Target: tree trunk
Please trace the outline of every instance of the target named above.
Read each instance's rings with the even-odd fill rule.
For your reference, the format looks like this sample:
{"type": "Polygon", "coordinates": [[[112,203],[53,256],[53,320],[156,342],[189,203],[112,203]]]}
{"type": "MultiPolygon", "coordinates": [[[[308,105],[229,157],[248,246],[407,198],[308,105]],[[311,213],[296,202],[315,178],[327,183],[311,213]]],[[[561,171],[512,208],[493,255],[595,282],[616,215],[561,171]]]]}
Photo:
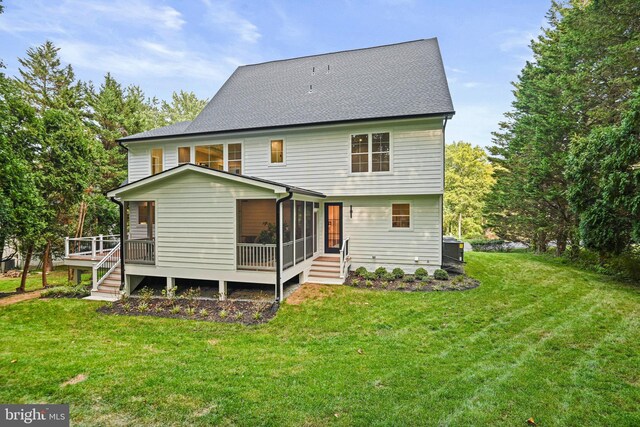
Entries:
{"type": "Polygon", "coordinates": [[[42,287],[47,289],[48,285],[47,278],[47,274],[49,270],[49,260],[51,256],[50,252],[51,244],[48,240],[43,254],[43,258],[42,262],[43,264],[42,273],[42,287]]]}
{"type": "Polygon", "coordinates": [[[24,261],[24,263],[22,275],[21,280],[20,287],[16,289],[16,292],[25,292],[26,290],[26,281],[33,252],[33,245],[31,245],[28,249],[26,257],[24,261]]]}
{"type": "Polygon", "coordinates": [[[556,238],[556,251],[555,255],[557,256],[561,256],[566,250],[567,244],[567,238],[568,240],[567,234],[565,231],[561,231],[556,238]]]}
{"type": "Polygon", "coordinates": [[[462,213],[459,213],[458,224],[458,239],[461,240],[462,238],[462,213]]]}

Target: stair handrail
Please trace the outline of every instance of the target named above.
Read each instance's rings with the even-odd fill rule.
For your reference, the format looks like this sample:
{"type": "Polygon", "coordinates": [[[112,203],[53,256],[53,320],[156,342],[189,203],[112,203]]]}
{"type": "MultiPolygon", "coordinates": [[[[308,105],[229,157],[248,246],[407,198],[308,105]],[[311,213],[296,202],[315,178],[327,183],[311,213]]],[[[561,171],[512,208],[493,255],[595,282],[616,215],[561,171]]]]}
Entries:
{"type": "Polygon", "coordinates": [[[347,237],[343,240],[342,245],[340,251],[340,279],[344,279],[346,275],[347,262],[347,258],[349,255],[349,243],[350,237],[347,237]]]}
{"type": "Polygon", "coordinates": [[[114,254],[120,250],[120,242],[115,247],[111,249],[109,253],[103,257],[100,261],[93,265],[92,269],[93,277],[92,290],[97,291],[100,284],[121,264],[121,258],[118,254],[117,259],[109,269],[98,279],[98,270],[103,267],[103,265],[109,261],[113,261],[114,254]]]}

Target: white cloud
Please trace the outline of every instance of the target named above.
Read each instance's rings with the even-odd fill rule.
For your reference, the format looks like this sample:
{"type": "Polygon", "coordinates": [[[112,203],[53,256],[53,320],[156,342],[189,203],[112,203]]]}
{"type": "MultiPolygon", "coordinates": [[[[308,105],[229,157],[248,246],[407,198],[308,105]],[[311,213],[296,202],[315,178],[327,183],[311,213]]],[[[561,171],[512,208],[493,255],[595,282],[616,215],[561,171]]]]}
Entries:
{"type": "Polygon", "coordinates": [[[499,49],[503,52],[507,52],[528,50],[531,42],[536,36],[531,30],[518,30],[510,29],[497,33],[496,36],[502,40],[499,44],[499,49]]]}
{"type": "Polygon", "coordinates": [[[213,2],[209,0],[202,0],[207,7],[209,16],[214,23],[221,26],[240,37],[241,41],[249,43],[256,43],[261,36],[257,26],[247,19],[240,16],[228,3],[219,1],[213,2]]]}
{"type": "Polygon", "coordinates": [[[466,82],[462,84],[463,87],[468,88],[474,88],[480,86],[481,84],[480,82],[470,81],[471,82],[466,82]]]}

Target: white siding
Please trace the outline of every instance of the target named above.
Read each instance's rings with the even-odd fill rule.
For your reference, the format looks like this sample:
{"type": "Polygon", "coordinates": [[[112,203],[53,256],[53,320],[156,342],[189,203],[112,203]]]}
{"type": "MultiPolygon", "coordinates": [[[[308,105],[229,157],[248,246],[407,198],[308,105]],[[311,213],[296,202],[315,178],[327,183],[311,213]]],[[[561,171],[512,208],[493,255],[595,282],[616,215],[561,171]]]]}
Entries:
{"type": "Polygon", "coordinates": [[[350,254],[352,258],[352,270],[362,265],[370,271],[381,266],[389,269],[400,267],[408,273],[414,272],[416,268],[423,267],[431,272],[440,266],[441,252],[440,195],[433,196],[399,197],[360,197],[326,200],[331,201],[343,202],[343,211],[344,237],[350,237],[350,254]],[[412,229],[392,229],[391,224],[391,206],[393,202],[411,204],[412,229]],[[350,218],[350,207],[353,207],[353,217],[350,218]],[[418,256],[418,262],[414,261],[418,256]]]}
{"type": "Polygon", "coordinates": [[[121,195],[123,200],[154,200],[156,204],[156,228],[157,252],[156,267],[231,271],[235,270],[236,216],[236,198],[263,198],[274,197],[273,192],[222,178],[208,176],[200,173],[188,171],[171,178],[121,195]]]}
{"type": "Polygon", "coordinates": [[[177,147],[201,145],[225,142],[243,142],[243,174],[259,177],[322,192],[330,196],[438,194],[443,193],[443,141],[441,121],[423,120],[422,121],[378,123],[372,126],[361,125],[325,127],[312,130],[285,130],[250,134],[192,139],[167,142],[160,141],[129,144],[129,178],[132,182],[149,175],[149,150],[153,147],[164,146],[164,168],[168,169],[177,165],[177,147]],[[350,135],[354,133],[390,131],[391,135],[391,173],[373,172],[353,175],[350,171],[350,135]],[[285,139],[285,166],[269,166],[269,148],[271,139],[285,139]]]}

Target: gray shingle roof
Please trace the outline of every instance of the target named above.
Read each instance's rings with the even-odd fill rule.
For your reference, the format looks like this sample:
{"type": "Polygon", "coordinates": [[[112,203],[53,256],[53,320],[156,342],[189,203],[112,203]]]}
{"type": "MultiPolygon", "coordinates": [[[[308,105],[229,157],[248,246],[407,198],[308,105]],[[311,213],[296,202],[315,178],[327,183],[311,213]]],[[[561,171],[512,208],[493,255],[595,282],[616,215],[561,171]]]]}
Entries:
{"type": "Polygon", "coordinates": [[[120,140],[136,139],[141,138],[149,138],[183,134],[186,130],[191,121],[182,121],[166,126],[154,129],[122,138],[120,140]]]}
{"type": "Polygon", "coordinates": [[[136,139],[162,135],[216,132],[383,118],[445,114],[454,112],[437,39],[433,38],[397,44],[275,61],[239,67],[195,119],[182,130],[163,128],[125,138],[136,139]],[[162,132],[154,135],[148,135],[152,132],[162,132]]]}

